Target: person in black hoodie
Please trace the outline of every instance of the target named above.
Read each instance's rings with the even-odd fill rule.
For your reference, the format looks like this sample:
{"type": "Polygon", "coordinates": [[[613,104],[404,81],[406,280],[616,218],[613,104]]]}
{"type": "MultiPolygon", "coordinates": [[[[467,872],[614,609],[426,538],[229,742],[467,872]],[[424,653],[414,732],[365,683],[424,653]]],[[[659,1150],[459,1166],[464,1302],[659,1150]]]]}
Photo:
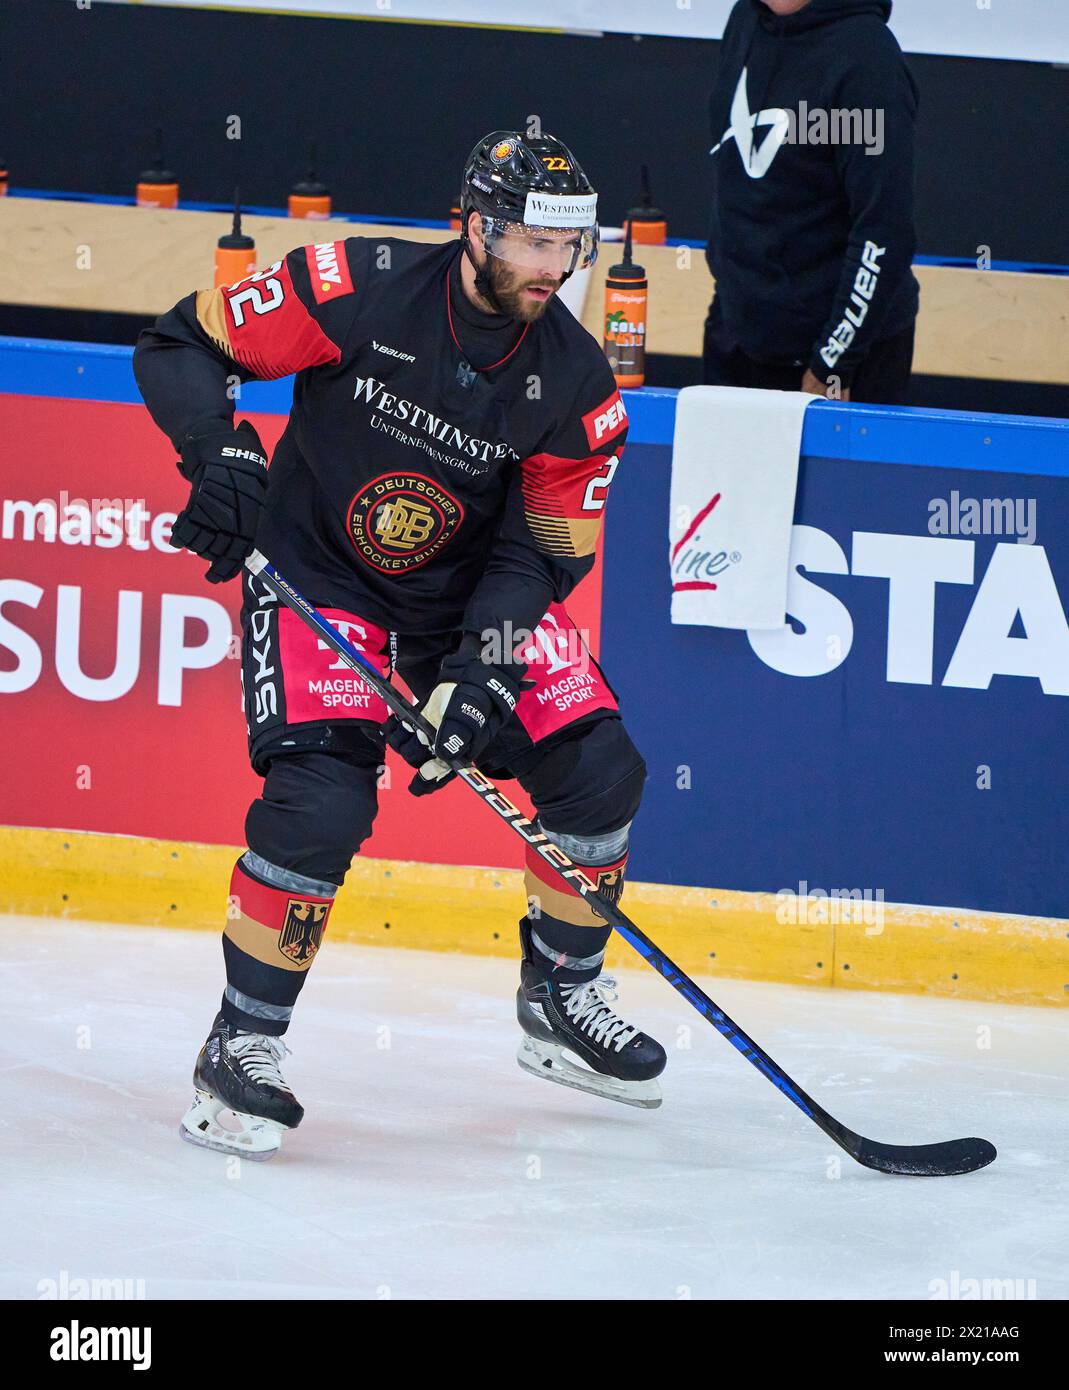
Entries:
{"type": "Polygon", "coordinates": [[[726,25],[710,108],[712,132],[712,207],[706,256],[717,285],[705,327],[703,358],[705,383],[796,390],[876,403],[901,403],[907,393],[920,288],[910,268],[915,246],[913,219],[913,150],[917,89],[888,23],[891,0],[738,0],[726,25]]]}

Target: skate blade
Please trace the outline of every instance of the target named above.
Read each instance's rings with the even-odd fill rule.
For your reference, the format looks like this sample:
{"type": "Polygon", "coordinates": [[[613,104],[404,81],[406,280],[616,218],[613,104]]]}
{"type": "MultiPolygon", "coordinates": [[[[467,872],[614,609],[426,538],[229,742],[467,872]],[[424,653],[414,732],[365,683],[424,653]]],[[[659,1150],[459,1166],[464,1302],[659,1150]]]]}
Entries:
{"type": "Polygon", "coordinates": [[[183,1118],[178,1131],[181,1138],[190,1144],[218,1152],[238,1155],[251,1161],[261,1162],[269,1160],[279,1152],[285,1127],[275,1121],[232,1111],[210,1093],[198,1091],[190,1108],[183,1118]],[[225,1112],[233,1118],[241,1128],[231,1130],[219,1123],[219,1116],[225,1112]]]}
{"type": "Polygon", "coordinates": [[[663,1102],[660,1087],[655,1078],[629,1082],[582,1068],[565,1057],[561,1047],[524,1036],[517,1053],[517,1061],[522,1069],[538,1077],[589,1094],[639,1108],[652,1109],[660,1107],[663,1102]]]}

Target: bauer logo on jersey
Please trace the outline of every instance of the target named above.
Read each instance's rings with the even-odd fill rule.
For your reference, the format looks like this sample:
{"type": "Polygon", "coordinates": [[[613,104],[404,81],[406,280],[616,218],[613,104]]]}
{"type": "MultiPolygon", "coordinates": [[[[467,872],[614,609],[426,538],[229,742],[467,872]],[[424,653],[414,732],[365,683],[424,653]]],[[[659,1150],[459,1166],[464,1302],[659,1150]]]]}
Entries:
{"type": "Polygon", "coordinates": [[[277,946],[281,953],[299,966],[305,967],[309,965],[320,947],[326,924],[330,904],[299,899],[289,899],[277,946]]]}
{"type": "Polygon", "coordinates": [[[377,477],[364,486],[350,502],[348,517],[349,533],[360,556],[370,567],[383,573],[398,573],[416,568],[428,562],[452,537],[463,520],[464,512],[460,501],[424,474],[392,472],[377,477]]]}
{"type": "Polygon", "coordinates": [[[610,440],[620,433],[628,424],[627,414],[618,390],[614,390],[606,400],[582,417],[583,424],[589,446],[593,450],[600,449],[610,440]]]}
{"type": "Polygon", "coordinates": [[[331,242],[315,244],[305,248],[308,264],[311,286],[315,299],[319,304],[354,291],[343,241],[331,242]]]}

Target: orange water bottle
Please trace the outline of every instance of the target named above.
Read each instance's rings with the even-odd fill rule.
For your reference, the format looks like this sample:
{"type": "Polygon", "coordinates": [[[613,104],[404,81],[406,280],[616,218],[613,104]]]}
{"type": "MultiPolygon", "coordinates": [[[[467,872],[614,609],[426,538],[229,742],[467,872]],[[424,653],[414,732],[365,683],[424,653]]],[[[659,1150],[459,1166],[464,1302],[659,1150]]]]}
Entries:
{"type": "Polygon", "coordinates": [[[232,231],[219,238],[215,255],[215,271],[214,284],[216,288],[232,285],[244,279],[256,269],[256,253],[254,239],[241,231],[240,190],[236,189],[232,231]]]}
{"type": "Polygon", "coordinates": [[[292,218],[326,220],[331,216],[332,200],[329,188],[318,180],[316,172],[316,147],[313,141],[310,145],[308,176],[294,185],[288,197],[288,215],[292,218]]]}
{"type": "Polygon", "coordinates": [[[179,187],[177,176],[165,167],[162,149],[162,130],[158,127],[155,132],[156,138],[156,152],[152,167],[142,172],[137,183],[135,200],[136,206],[166,209],[177,208],[179,196],[179,187]]]}
{"type": "Polygon", "coordinates": [[[628,222],[624,246],[623,261],[609,268],[605,286],[605,323],[604,350],[619,388],[636,388],[642,386],[645,378],[645,351],[648,287],[645,268],[632,261],[632,228],[628,222]]]}
{"type": "Polygon", "coordinates": [[[648,166],[644,164],[641,167],[641,187],[639,203],[626,212],[625,227],[632,226],[634,242],[638,244],[648,244],[663,245],[667,238],[667,225],[664,213],[652,204],[648,166]]]}
{"type": "Polygon", "coordinates": [[[5,196],[8,192],[8,168],[6,160],[0,159],[0,196],[5,196]]]}

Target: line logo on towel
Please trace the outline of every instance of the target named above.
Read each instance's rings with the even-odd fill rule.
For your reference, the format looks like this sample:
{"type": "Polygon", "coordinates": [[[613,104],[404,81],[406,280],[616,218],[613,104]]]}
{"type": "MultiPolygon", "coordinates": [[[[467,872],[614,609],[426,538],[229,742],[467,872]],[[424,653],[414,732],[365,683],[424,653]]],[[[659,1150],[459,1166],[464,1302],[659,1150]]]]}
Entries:
{"type": "Polygon", "coordinates": [[[721,500],[721,493],[717,492],[688,523],[682,537],[674,545],[671,553],[672,583],[673,592],[717,589],[717,584],[712,578],[742,559],[738,551],[712,550],[702,546],[701,528],[721,500]]]}

